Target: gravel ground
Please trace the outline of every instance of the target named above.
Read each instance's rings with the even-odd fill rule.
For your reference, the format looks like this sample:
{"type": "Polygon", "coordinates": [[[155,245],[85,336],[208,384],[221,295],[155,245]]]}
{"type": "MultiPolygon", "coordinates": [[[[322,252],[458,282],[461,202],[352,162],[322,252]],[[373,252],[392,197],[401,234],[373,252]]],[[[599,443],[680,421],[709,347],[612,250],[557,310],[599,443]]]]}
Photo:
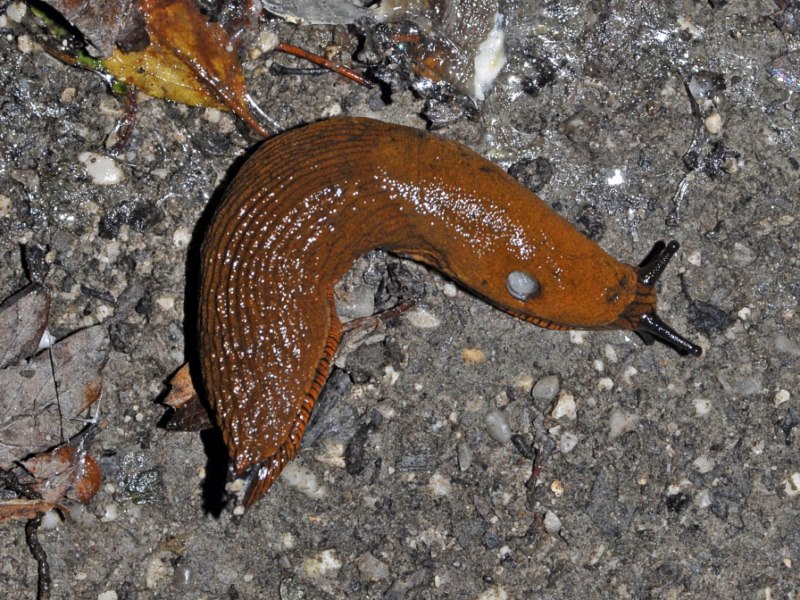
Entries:
{"type": "MultiPolygon", "coordinates": [[[[95,184],[80,157],[86,152],[111,157],[104,144],[122,109],[95,75],[54,62],[7,20],[0,39],[0,298],[28,283],[19,248],[26,246],[32,273],[54,294],[49,331],[58,338],[87,325],[106,324],[113,349],[104,372],[102,414],[107,424],[93,445],[104,473],[103,488],[88,506],[72,508],[73,520],[40,534],[53,572],[53,598],[578,598],[796,598],[800,587],[800,490],[798,364],[800,353],[797,191],[800,180],[800,138],[791,86],[800,75],[791,11],[776,23],[774,2],[568,2],[508,3],[508,65],[489,98],[469,117],[449,102],[438,134],[464,142],[514,173],[618,259],[637,264],[658,239],[678,239],[683,246],[659,287],[659,314],[706,349],[700,359],[683,358],[662,345],[646,347],[630,332],[548,332],[507,317],[423,267],[376,251],[358,262],[342,289],[344,298],[385,301],[417,294],[419,307],[348,346],[328,386],[297,461],[240,523],[220,501],[220,442],[215,434],[169,433],[158,427],[166,378],[185,361],[187,262],[203,233],[203,211],[258,142],[232,117],[155,100],[142,103],[134,136],[124,154],[113,156],[123,179],[114,185],[95,184]],[[532,474],[531,446],[540,451],[538,484],[532,474]],[[785,69],[771,82],[769,65],[785,69]]],[[[425,127],[425,101],[398,84],[390,95],[360,88],[331,74],[319,77],[270,75],[268,62],[294,63],[287,57],[269,55],[244,63],[249,89],[266,113],[287,127],[342,113],[425,127]]],[[[37,574],[19,522],[0,529],[0,586],[6,599],[34,598],[37,574]]],[[[281,38],[319,52],[334,39],[347,62],[357,43],[344,27],[281,28],[281,38]]]]}

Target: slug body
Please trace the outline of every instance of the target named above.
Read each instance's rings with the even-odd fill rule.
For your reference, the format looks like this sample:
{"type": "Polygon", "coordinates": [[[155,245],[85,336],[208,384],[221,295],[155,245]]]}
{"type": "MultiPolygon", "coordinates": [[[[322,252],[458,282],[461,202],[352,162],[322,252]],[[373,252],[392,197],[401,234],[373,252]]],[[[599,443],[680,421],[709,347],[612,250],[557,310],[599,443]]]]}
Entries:
{"type": "Polygon", "coordinates": [[[699,348],[684,340],[656,317],[654,282],[678,247],[676,243],[656,245],[653,258],[640,268],[618,262],[573,227],[509,175],[465,146],[410,128],[360,118],[337,118],[300,128],[266,141],[241,169],[228,188],[202,245],[199,324],[201,368],[204,387],[231,456],[233,474],[246,479],[245,507],[258,500],[297,451],[314,402],[326,380],[342,332],[333,301],[333,286],[360,255],[378,247],[432,266],[488,302],[510,314],[543,327],[555,329],[634,329],[648,342],[656,335],[685,353],[699,354],[699,348]]]}

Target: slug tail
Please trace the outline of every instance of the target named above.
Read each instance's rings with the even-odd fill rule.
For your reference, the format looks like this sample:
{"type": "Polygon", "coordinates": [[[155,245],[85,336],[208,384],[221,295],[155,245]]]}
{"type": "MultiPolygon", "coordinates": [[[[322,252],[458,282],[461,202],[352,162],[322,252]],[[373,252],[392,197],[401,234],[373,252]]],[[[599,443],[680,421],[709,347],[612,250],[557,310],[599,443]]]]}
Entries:
{"type": "Polygon", "coordinates": [[[327,299],[330,310],[330,328],[317,369],[295,418],[288,436],[277,452],[257,464],[247,467],[234,475],[244,481],[244,491],[240,504],[246,510],[264,496],[283,469],[297,454],[306,427],[310,419],[311,412],[328,378],[333,360],[340,342],[342,333],[342,326],[336,314],[332,285],[327,291],[327,299]]]}
{"type": "Polygon", "coordinates": [[[297,449],[287,442],[282,446],[280,450],[267,460],[247,469],[241,477],[244,483],[244,492],[240,502],[242,507],[246,510],[265,495],[285,466],[296,454],[297,449]]]}

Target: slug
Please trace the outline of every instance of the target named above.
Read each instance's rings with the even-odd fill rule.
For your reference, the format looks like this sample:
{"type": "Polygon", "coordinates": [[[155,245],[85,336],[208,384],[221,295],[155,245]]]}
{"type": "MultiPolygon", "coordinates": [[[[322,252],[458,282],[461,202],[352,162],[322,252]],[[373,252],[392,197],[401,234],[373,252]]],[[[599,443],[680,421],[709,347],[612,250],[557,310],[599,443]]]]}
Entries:
{"type": "Polygon", "coordinates": [[[312,409],[328,375],[342,333],[333,300],[333,286],[359,256],[377,247],[431,266],[490,304],[518,318],[548,329],[634,329],[649,344],[657,337],[684,354],[701,355],[701,349],[676,333],[656,316],[655,282],[679,247],[677,242],[659,243],[639,268],[616,261],[500,168],[464,146],[415,129],[362,118],[337,118],[302,127],[266,141],[247,161],[226,190],[202,244],[200,260],[199,354],[203,385],[230,454],[232,475],[245,481],[244,508],[261,498],[298,449],[312,409]]]}

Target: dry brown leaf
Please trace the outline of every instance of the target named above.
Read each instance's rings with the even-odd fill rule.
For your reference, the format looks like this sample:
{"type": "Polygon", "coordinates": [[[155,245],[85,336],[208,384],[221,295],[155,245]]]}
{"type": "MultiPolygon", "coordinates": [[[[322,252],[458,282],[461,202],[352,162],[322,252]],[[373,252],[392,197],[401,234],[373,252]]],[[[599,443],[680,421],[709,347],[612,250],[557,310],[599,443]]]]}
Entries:
{"type": "Polygon", "coordinates": [[[0,369],[21,359],[30,357],[35,353],[47,325],[48,320],[51,297],[47,290],[38,284],[31,284],[6,299],[0,306],[0,369]]]}
{"type": "Polygon", "coordinates": [[[164,400],[164,403],[174,409],[166,424],[166,428],[173,431],[198,431],[212,427],[208,411],[201,401],[193,385],[188,363],[184,363],[169,381],[171,388],[164,400]]]}
{"type": "Polygon", "coordinates": [[[178,410],[197,395],[194,388],[188,363],[184,363],[174,374],[169,381],[171,388],[164,400],[164,403],[174,409],[178,410]]]}
{"type": "Polygon", "coordinates": [[[65,496],[67,491],[71,486],[75,476],[75,466],[77,462],[77,453],[75,449],[68,446],[61,446],[52,451],[41,453],[21,463],[26,470],[33,475],[36,479],[31,488],[42,496],[43,500],[54,502],[65,496]]]}
{"type": "Polygon", "coordinates": [[[99,489],[101,481],[101,475],[99,467],[93,457],[86,452],[65,444],[49,452],[41,453],[21,463],[24,468],[36,479],[30,487],[40,494],[43,500],[54,502],[67,497],[86,503],[96,494],[99,489]]]}
{"type": "Polygon", "coordinates": [[[234,112],[264,137],[271,135],[254,117],[247,102],[244,78],[234,44],[221,24],[211,22],[201,13],[193,0],[139,0],[138,5],[144,17],[151,45],[138,52],[123,53],[118,47],[104,63],[105,69],[119,79],[137,86],[150,95],[192,105],[213,107],[234,112]]]}
{"type": "Polygon", "coordinates": [[[0,370],[0,467],[6,468],[22,457],[42,452],[75,435],[85,424],[76,420],[99,398],[102,385],[102,370],[108,358],[109,342],[104,326],[97,325],[75,333],[60,341],[51,348],[40,353],[29,361],[0,370]]]}
{"type": "Polygon", "coordinates": [[[7,521],[20,519],[25,520],[36,518],[39,515],[55,508],[67,516],[70,512],[62,505],[55,502],[35,499],[4,499],[0,501],[0,523],[7,521]]]}
{"type": "Polygon", "coordinates": [[[67,496],[83,503],[87,503],[96,495],[99,490],[102,479],[102,474],[99,466],[95,459],[88,453],[79,454],[75,479],[72,486],[67,492],[67,496]]]}

